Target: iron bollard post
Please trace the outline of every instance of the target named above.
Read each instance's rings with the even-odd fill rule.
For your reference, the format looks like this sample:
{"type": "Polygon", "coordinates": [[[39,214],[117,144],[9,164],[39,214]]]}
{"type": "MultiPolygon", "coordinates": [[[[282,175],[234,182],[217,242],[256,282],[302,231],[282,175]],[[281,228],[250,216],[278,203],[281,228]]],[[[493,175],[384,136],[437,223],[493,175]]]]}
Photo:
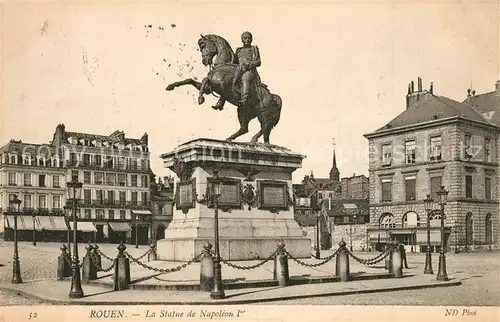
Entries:
{"type": "Polygon", "coordinates": [[[82,282],[85,284],[89,284],[91,279],[93,280],[97,279],[97,274],[95,265],[92,258],[92,252],[93,248],[90,242],[86,248],[87,252],[83,259],[82,270],[82,282]]]}
{"type": "Polygon", "coordinates": [[[278,281],[278,285],[281,287],[286,287],[289,283],[289,278],[288,257],[285,251],[285,245],[283,241],[280,241],[277,245],[277,254],[274,259],[274,279],[278,281]]]}
{"type": "Polygon", "coordinates": [[[117,248],[119,251],[115,260],[114,277],[114,289],[115,291],[128,289],[130,281],[130,269],[129,260],[124,254],[126,247],[122,241],[117,248]]]}
{"type": "Polygon", "coordinates": [[[344,282],[349,281],[350,279],[349,257],[349,252],[347,248],[346,249],[346,244],[343,238],[339,244],[339,250],[337,254],[338,258],[338,265],[339,271],[338,276],[340,276],[340,280],[344,282]]]}
{"type": "Polygon", "coordinates": [[[214,281],[214,266],[213,257],[211,253],[212,246],[210,242],[207,241],[203,246],[204,249],[202,257],[200,261],[200,290],[210,292],[212,289],[214,281]]]}
{"type": "Polygon", "coordinates": [[[93,260],[94,262],[96,267],[96,271],[98,271],[102,268],[101,264],[102,266],[101,260],[101,256],[98,249],[99,249],[99,247],[96,243],[93,247],[93,254],[92,252],[93,260]]]}
{"type": "Polygon", "coordinates": [[[68,260],[67,246],[64,244],[60,247],[61,253],[60,255],[59,255],[57,263],[58,263],[57,270],[57,280],[63,280],[65,276],[66,277],[72,276],[71,275],[71,268],[70,263],[68,260]]]}
{"type": "Polygon", "coordinates": [[[154,243],[151,243],[150,248],[150,250],[148,254],[148,262],[155,261],[157,260],[157,256],[156,247],[154,243]]]}
{"type": "Polygon", "coordinates": [[[396,246],[393,251],[392,254],[392,258],[391,262],[392,272],[393,273],[395,278],[401,278],[403,275],[403,271],[402,266],[403,268],[403,263],[402,252],[401,252],[399,247],[396,246]]]}
{"type": "Polygon", "coordinates": [[[389,254],[386,258],[385,261],[385,268],[387,269],[389,273],[392,273],[393,271],[393,264],[392,266],[394,248],[392,244],[388,244],[388,248],[389,254]]]}

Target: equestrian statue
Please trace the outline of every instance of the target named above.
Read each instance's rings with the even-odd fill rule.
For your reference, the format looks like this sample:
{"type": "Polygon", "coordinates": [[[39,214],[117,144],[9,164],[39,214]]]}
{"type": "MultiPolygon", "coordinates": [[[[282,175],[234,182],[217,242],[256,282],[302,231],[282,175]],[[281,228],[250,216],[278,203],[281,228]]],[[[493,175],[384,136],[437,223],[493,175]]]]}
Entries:
{"type": "Polygon", "coordinates": [[[200,83],[190,78],[170,84],[165,89],[170,91],[177,87],[185,85],[192,85],[199,90],[198,104],[203,104],[205,100],[204,94],[218,94],[220,98],[213,109],[222,111],[226,101],[237,107],[238,118],[240,125],[240,129],[225,140],[231,141],[248,132],[249,121],[257,117],[261,125],[260,131],[252,137],[251,143],[256,143],[263,134],[265,144],[269,144],[270,131],[275,127],[280,118],[282,103],[280,96],[271,93],[261,81],[256,68],[261,65],[260,53],[257,46],[252,46],[252,34],[246,31],[241,37],[243,45],[234,52],[228,42],[222,37],[211,34],[203,36],[198,40],[198,45],[201,52],[203,65],[211,67],[208,75],[200,83]]]}

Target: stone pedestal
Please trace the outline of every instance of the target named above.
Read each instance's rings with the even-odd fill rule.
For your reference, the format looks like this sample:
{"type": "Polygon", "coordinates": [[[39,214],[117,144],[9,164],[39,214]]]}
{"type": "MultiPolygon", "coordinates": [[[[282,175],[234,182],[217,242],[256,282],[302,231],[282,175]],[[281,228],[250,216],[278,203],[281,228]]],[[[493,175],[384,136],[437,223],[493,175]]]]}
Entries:
{"type": "Polygon", "coordinates": [[[302,230],[294,219],[292,180],[292,172],[301,167],[304,156],[279,146],[230,142],[207,139],[197,139],[181,145],[174,150],[161,156],[165,166],[177,174],[175,185],[175,199],[173,219],[165,231],[165,239],[158,240],[158,260],[188,261],[202,252],[204,243],[208,241],[214,246],[214,208],[211,202],[200,202],[209,192],[211,178],[216,175],[221,178],[222,184],[218,214],[219,221],[220,253],[223,260],[247,260],[268,258],[277,248],[277,243],[282,240],[291,256],[308,259],[311,255],[311,241],[303,236],[302,230]]]}

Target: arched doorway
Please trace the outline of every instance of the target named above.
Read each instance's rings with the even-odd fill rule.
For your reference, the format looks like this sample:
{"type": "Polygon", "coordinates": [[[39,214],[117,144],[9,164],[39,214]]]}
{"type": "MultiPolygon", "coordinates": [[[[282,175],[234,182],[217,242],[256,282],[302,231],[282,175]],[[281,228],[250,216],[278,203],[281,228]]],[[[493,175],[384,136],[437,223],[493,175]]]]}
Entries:
{"type": "Polygon", "coordinates": [[[410,212],[405,213],[402,220],[402,228],[407,228],[402,231],[401,234],[396,235],[396,240],[410,247],[412,253],[417,247],[417,230],[420,225],[420,218],[417,213],[413,211],[408,211],[410,212]]]}
{"type": "Polygon", "coordinates": [[[166,227],[163,225],[158,225],[156,231],[156,240],[164,239],[165,237],[165,231],[166,227]]]}
{"type": "Polygon", "coordinates": [[[485,232],[486,240],[485,240],[487,245],[491,245],[493,244],[492,231],[492,217],[491,213],[489,213],[486,215],[485,224],[485,232]]]}
{"type": "Polygon", "coordinates": [[[466,246],[471,245],[473,245],[473,233],[474,235],[473,226],[473,214],[471,213],[467,213],[466,218],[466,228],[465,226],[466,232],[466,246]]]}
{"type": "Polygon", "coordinates": [[[390,240],[391,230],[396,227],[396,221],[394,216],[390,213],[384,213],[380,216],[379,221],[379,228],[384,231],[383,235],[379,234],[377,242],[374,248],[378,251],[382,251],[384,250],[386,245],[390,240]]]}

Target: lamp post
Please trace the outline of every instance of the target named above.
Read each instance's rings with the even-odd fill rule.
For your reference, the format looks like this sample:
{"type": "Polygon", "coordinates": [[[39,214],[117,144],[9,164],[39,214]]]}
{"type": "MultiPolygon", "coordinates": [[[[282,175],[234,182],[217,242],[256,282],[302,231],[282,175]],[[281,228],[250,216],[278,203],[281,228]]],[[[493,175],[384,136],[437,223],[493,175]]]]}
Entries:
{"type": "Polygon", "coordinates": [[[432,203],[434,202],[430,195],[427,195],[426,199],[424,199],[424,202],[426,214],[426,225],[427,225],[426,229],[427,235],[427,247],[425,263],[424,274],[433,274],[432,263],[431,247],[430,240],[430,214],[432,203]]]}
{"type": "Polygon", "coordinates": [[[219,238],[218,215],[218,206],[221,187],[221,182],[217,172],[214,177],[213,180],[210,193],[210,197],[214,207],[214,223],[215,245],[214,272],[214,281],[212,290],[210,296],[213,299],[225,299],[225,294],[223,288],[221,269],[219,245],[219,238]]]}
{"type": "Polygon", "coordinates": [[[33,238],[32,242],[33,246],[36,246],[36,237],[35,222],[36,218],[35,214],[33,214],[32,219],[33,234],[33,238]]]}
{"type": "Polygon", "coordinates": [[[138,248],[138,216],[139,215],[135,214],[135,248],[138,248]]]}
{"type": "Polygon", "coordinates": [[[20,273],[20,265],[18,251],[17,228],[17,215],[18,217],[21,202],[22,201],[18,199],[17,195],[14,195],[9,201],[10,205],[16,207],[14,215],[14,244],[13,267],[13,275],[12,282],[13,284],[17,284],[22,283],[22,279],[20,273]]]}
{"type": "Polygon", "coordinates": [[[69,293],[69,298],[80,298],[84,296],[81,284],[81,279],[80,272],[78,251],[77,232],[77,209],[80,197],[83,184],[75,179],[72,181],[67,183],[68,195],[68,199],[73,207],[71,207],[73,218],[73,255],[72,270],[71,287],[69,293]]]}
{"type": "Polygon", "coordinates": [[[321,202],[318,197],[319,193],[317,189],[316,191],[312,196],[311,205],[313,210],[316,214],[316,242],[315,257],[316,259],[320,259],[320,219],[321,202]]]}
{"type": "Polygon", "coordinates": [[[439,259],[439,266],[438,273],[436,279],[439,281],[447,281],[448,279],[446,268],[445,246],[444,235],[444,219],[445,215],[444,211],[444,207],[447,201],[447,197],[449,192],[446,190],[444,186],[441,186],[440,190],[437,191],[438,201],[441,207],[441,243],[439,259]]]}
{"type": "Polygon", "coordinates": [[[71,224],[70,226],[71,211],[72,207],[70,206],[64,206],[65,216],[65,220],[67,228],[67,243],[68,245],[67,250],[69,258],[71,259],[71,224]]]}
{"type": "Polygon", "coordinates": [[[458,230],[459,224],[458,220],[455,220],[454,222],[455,238],[455,253],[459,253],[458,244],[458,230]]]}

